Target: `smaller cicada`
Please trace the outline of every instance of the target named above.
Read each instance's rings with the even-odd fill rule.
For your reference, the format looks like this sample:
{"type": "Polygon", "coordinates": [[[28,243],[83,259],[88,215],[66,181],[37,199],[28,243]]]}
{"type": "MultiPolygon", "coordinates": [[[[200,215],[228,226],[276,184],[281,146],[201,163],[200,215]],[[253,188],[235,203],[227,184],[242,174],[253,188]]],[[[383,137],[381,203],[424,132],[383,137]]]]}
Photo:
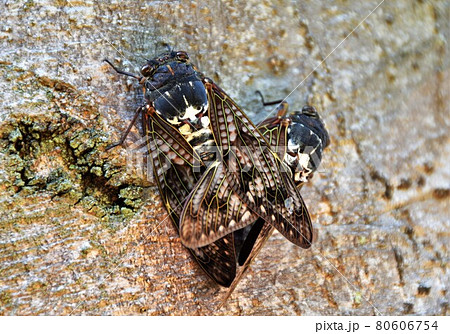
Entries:
{"type": "MultiPolygon", "coordinates": [[[[321,163],[323,150],[329,145],[330,141],[328,133],[322,120],[314,107],[307,105],[303,107],[301,111],[295,111],[287,116],[288,104],[281,101],[265,102],[263,100],[263,105],[268,105],[279,104],[277,116],[266,119],[258,124],[259,130],[265,135],[275,151],[292,172],[296,185],[301,186],[310,179],[321,163]]],[[[258,91],[257,93],[262,94],[258,91]]]]}
{"type": "MultiPolygon", "coordinates": [[[[264,102],[263,98],[263,106],[279,104],[277,116],[266,119],[258,124],[258,129],[265,137],[272,148],[279,156],[291,172],[296,185],[300,189],[313,175],[321,163],[323,150],[328,146],[330,142],[328,133],[322,120],[314,107],[307,105],[303,107],[301,111],[295,111],[287,116],[288,104],[282,101],[264,102]]],[[[260,251],[264,244],[273,232],[274,227],[259,218],[255,223],[235,233],[235,241],[240,269],[225,298],[225,301],[235,288],[250,264],[260,251]]]]}

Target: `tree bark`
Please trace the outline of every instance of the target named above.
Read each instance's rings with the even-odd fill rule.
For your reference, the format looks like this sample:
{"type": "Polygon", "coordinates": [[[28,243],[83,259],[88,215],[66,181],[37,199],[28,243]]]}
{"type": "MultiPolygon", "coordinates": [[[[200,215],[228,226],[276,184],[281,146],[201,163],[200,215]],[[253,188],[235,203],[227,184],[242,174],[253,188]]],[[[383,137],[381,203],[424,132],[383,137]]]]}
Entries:
{"type": "Polygon", "coordinates": [[[448,4],[444,1],[399,1],[382,3],[343,1],[183,1],[179,2],[135,1],[104,3],[48,0],[1,2],[3,24],[0,31],[0,218],[0,313],[4,315],[146,314],[151,315],[392,315],[407,314],[430,315],[448,314],[449,174],[449,107],[448,4]],[[268,101],[286,97],[293,112],[308,103],[315,105],[327,124],[332,142],[315,177],[301,190],[320,237],[310,250],[299,249],[275,232],[225,306],[218,308],[227,290],[215,286],[197,265],[179,239],[164,210],[144,157],[136,148],[141,139],[140,127],[135,127],[123,146],[106,152],[106,146],[118,140],[131,119],[135,108],[143,103],[141,90],[135,80],[118,75],[101,60],[106,57],[122,68],[136,74],[145,60],[166,49],[161,43],[189,52],[194,63],[238,102],[256,123],[273,111],[262,107],[255,90],[261,90],[268,101]]]}

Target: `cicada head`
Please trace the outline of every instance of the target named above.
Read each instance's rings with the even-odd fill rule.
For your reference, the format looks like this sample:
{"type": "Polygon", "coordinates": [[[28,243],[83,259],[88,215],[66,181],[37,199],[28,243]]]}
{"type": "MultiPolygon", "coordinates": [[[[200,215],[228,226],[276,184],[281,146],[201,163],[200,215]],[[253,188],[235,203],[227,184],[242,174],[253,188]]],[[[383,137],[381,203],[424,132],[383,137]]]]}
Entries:
{"type": "Polygon", "coordinates": [[[197,71],[194,65],[190,63],[188,54],[183,51],[170,51],[147,61],[147,62],[141,69],[141,73],[144,79],[145,97],[148,103],[164,118],[173,124],[178,124],[184,120],[197,121],[202,114],[207,111],[208,101],[205,88],[202,82],[203,75],[197,71]]]}

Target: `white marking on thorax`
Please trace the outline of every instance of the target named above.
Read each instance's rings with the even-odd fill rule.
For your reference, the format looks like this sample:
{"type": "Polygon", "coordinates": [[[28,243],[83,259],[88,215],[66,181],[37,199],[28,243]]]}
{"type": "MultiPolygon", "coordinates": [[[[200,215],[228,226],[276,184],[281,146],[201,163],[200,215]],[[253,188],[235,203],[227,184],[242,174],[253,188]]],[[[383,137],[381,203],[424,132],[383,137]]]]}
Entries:
{"type": "Polygon", "coordinates": [[[197,118],[196,116],[200,110],[199,110],[192,106],[188,106],[185,110],[185,114],[181,117],[179,118],[183,120],[188,119],[192,122],[196,120],[197,118]]]}
{"type": "Polygon", "coordinates": [[[192,122],[196,121],[197,120],[197,116],[196,115],[203,110],[207,110],[208,105],[207,104],[207,103],[202,106],[199,108],[198,109],[192,106],[193,105],[188,105],[188,103],[184,95],[183,96],[183,97],[186,103],[187,107],[183,116],[179,118],[183,120],[188,119],[192,122]]]}
{"type": "Polygon", "coordinates": [[[174,125],[177,125],[181,123],[178,119],[177,115],[176,117],[175,115],[173,119],[167,119],[168,122],[174,125]]]}
{"type": "Polygon", "coordinates": [[[299,163],[302,168],[305,169],[307,168],[310,160],[310,156],[309,154],[305,154],[299,153],[298,156],[299,163]]]}
{"type": "Polygon", "coordinates": [[[288,141],[288,149],[291,151],[296,152],[299,148],[299,144],[294,143],[290,138],[288,141]]]}
{"type": "Polygon", "coordinates": [[[203,116],[201,119],[201,123],[203,128],[207,128],[209,126],[210,122],[209,117],[207,116],[203,116]]]}
{"type": "Polygon", "coordinates": [[[186,140],[189,142],[193,140],[195,138],[204,135],[202,134],[206,134],[210,135],[211,134],[211,130],[208,128],[203,128],[194,132],[190,132],[186,133],[186,140]]]}
{"type": "Polygon", "coordinates": [[[187,100],[185,95],[183,95],[183,98],[185,102],[186,107],[189,107],[189,102],[187,100]]]}

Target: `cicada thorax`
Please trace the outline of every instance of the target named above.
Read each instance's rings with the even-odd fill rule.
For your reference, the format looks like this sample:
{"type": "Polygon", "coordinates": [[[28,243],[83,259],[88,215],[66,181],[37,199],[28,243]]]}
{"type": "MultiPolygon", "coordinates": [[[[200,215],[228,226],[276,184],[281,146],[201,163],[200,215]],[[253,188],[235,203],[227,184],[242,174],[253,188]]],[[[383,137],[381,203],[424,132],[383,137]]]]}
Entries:
{"type": "Polygon", "coordinates": [[[302,183],[307,181],[311,177],[313,172],[317,170],[321,162],[323,150],[329,143],[329,137],[324,125],[314,108],[310,106],[306,106],[299,112],[295,112],[289,116],[290,124],[287,130],[287,146],[285,158],[285,163],[294,170],[294,179],[296,183],[302,183]]]}
{"type": "Polygon", "coordinates": [[[272,144],[277,152],[285,165],[289,168],[292,173],[293,179],[298,187],[309,180],[320,165],[322,158],[323,149],[329,145],[329,136],[324,124],[314,107],[310,106],[304,106],[301,111],[296,111],[288,115],[284,115],[266,120],[259,125],[261,129],[272,144]]]}
{"type": "Polygon", "coordinates": [[[184,120],[192,122],[196,121],[200,118],[199,116],[207,110],[208,102],[205,89],[198,72],[194,70],[191,64],[177,62],[173,61],[157,68],[155,72],[150,79],[145,82],[145,98],[152,103],[154,109],[166,119],[174,124],[181,124],[184,120]]]}
{"type": "Polygon", "coordinates": [[[143,82],[145,91],[145,97],[150,106],[164,119],[168,122],[185,137],[187,141],[199,154],[203,160],[211,160],[208,151],[210,146],[214,146],[214,140],[209,126],[208,109],[208,98],[203,81],[203,74],[197,71],[194,65],[190,63],[187,54],[182,51],[174,51],[162,55],[149,61],[143,67],[141,71],[144,76],[143,82]]]}

